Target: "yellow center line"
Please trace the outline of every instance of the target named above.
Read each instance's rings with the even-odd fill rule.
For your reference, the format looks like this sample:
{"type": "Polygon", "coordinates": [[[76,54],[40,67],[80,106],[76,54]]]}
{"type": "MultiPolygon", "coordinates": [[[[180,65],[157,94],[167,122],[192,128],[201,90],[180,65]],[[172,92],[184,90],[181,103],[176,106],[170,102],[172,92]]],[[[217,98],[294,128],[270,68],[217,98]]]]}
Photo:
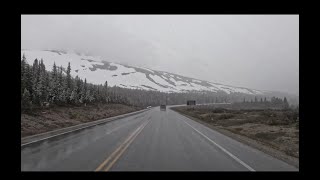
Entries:
{"type": "Polygon", "coordinates": [[[106,171],[109,170],[116,161],[123,153],[132,142],[135,138],[149,122],[150,120],[140,126],[131,134],[130,135],[114,152],[101,164],[99,166],[95,171],[99,171],[114,157],[115,157],[111,163],[107,166],[106,171]]]}
{"type": "Polygon", "coordinates": [[[129,146],[135,139],[140,133],[143,129],[148,123],[149,121],[135,134],[135,135],[125,146],[117,155],[113,160],[113,161],[109,163],[109,165],[103,170],[105,171],[109,171],[110,169],[114,164],[121,156],[129,146]]]}

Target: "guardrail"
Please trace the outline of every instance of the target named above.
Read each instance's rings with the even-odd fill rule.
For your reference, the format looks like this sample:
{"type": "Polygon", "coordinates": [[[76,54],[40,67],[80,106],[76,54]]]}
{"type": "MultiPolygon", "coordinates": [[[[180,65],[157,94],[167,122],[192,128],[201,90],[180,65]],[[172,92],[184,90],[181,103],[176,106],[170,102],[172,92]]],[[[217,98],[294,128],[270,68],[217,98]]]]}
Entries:
{"type": "Polygon", "coordinates": [[[85,123],[80,124],[73,126],[68,127],[43,133],[21,138],[21,147],[26,145],[44,140],[55,137],[61,135],[73,132],[86,128],[101,124],[106,123],[119,119],[133,115],[152,109],[153,108],[147,108],[149,109],[145,109],[129,113],[116,116],[103,119],[85,123]]]}

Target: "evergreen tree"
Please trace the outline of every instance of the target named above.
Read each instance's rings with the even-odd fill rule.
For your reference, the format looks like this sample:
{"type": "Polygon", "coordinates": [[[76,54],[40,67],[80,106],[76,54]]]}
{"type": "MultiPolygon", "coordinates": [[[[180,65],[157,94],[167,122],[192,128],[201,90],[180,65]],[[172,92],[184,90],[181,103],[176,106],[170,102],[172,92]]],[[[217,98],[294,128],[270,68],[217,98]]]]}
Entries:
{"type": "Polygon", "coordinates": [[[30,108],[31,104],[31,100],[29,91],[28,91],[25,87],[24,92],[22,96],[21,103],[21,108],[23,109],[30,108]]]}
{"type": "Polygon", "coordinates": [[[289,104],[285,96],[283,101],[284,107],[284,109],[288,109],[289,108],[289,104]]]}
{"type": "Polygon", "coordinates": [[[64,80],[63,73],[63,69],[61,65],[58,71],[58,80],[57,84],[58,92],[58,100],[60,104],[65,104],[67,102],[68,96],[67,92],[66,83],[64,80]]]}
{"type": "Polygon", "coordinates": [[[47,74],[45,67],[45,66],[42,59],[41,58],[39,69],[39,78],[37,86],[38,86],[37,88],[39,92],[39,96],[40,104],[42,105],[43,102],[47,101],[48,92],[47,88],[48,83],[47,74]]]}
{"type": "Polygon", "coordinates": [[[86,80],[84,84],[81,79],[81,84],[79,94],[79,101],[82,105],[82,103],[86,103],[85,100],[86,93],[85,91],[86,87],[85,89],[86,84],[86,80]]]}
{"type": "Polygon", "coordinates": [[[84,103],[87,103],[89,99],[89,96],[87,96],[87,82],[85,77],[84,86],[83,84],[83,89],[84,103]]]}
{"type": "Polygon", "coordinates": [[[71,66],[69,61],[67,69],[67,76],[66,74],[67,78],[66,76],[67,82],[67,89],[68,87],[71,91],[72,87],[71,76],[71,66]]]}
{"type": "Polygon", "coordinates": [[[70,97],[70,101],[75,104],[79,103],[78,102],[78,98],[77,95],[76,90],[73,90],[71,93],[70,97]]]}
{"type": "Polygon", "coordinates": [[[32,89],[32,71],[29,65],[27,64],[26,63],[25,70],[25,84],[26,88],[29,92],[31,95],[32,89]]]}
{"type": "Polygon", "coordinates": [[[58,88],[58,76],[57,67],[55,63],[54,63],[50,79],[50,87],[49,87],[50,89],[49,100],[51,103],[55,103],[58,102],[59,89],[58,88]]]}
{"type": "Polygon", "coordinates": [[[41,88],[39,84],[40,78],[40,68],[39,61],[36,59],[35,59],[33,64],[32,71],[33,76],[32,77],[32,100],[33,104],[40,105],[40,98],[42,94],[41,93],[41,88]]]}
{"type": "Polygon", "coordinates": [[[112,101],[110,97],[109,98],[108,89],[108,83],[106,80],[103,88],[103,94],[104,102],[109,103],[111,101],[112,101]]]}
{"type": "Polygon", "coordinates": [[[52,80],[56,81],[54,80],[56,80],[58,76],[57,67],[55,63],[55,61],[53,66],[52,73],[52,80]]]}
{"type": "Polygon", "coordinates": [[[90,90],[87,90],[85,99],[87,103],[88,102],[92,102],[94,99],[94,97],[92,95],[90,90]]]}
{"type": "Polygon", "coordinates": [[[35,59],[33,64],[32,69],[33,77],[37,77],[39,70],[39,63],[37,59],[35,59]]]}
{"type": "Polygon", "coordinates": [[[24,53],[21,61],[21,98],[23,94],[24,92],[25,87],[26,89],[26,59],[24,53]]]}

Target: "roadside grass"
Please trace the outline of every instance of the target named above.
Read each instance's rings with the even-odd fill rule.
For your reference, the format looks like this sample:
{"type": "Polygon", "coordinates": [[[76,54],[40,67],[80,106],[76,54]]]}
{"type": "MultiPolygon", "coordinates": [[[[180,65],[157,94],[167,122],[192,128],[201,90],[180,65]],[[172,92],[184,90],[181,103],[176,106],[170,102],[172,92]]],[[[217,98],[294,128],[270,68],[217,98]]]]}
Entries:
{"type": "Polygon", "coordinates": [[[57,106],[45,109],[34,109],[31,111],[25,111],[21,113],[21,137],[25,137],[31,135],[42,133],[79,124],[97,120],[127,113],[140,110],[143,108],[129,106],[120,104],[93,104],[95,105],[79,106],[57,106]]]}
{"type": "Polygon", "coordinates": [[[257,138],[264,140],[272,141],[281,136],[283,136],[287,133],[283,132],[258,132],[260,133],[256,133],[255,136],[257,138]]]}
{"type": "Polygon", "coordinates": [[[179,112],[193,117],[210,124],[218,128],[224,129],[236,134],[256,140],[270,147],[281,151],[290,156],[298,158],[299,156],[299,123],[298,118],[300,113],[295,110],[289,109],[284,110],[278,109],[237,109],[208,106],[195,106],[191,107],[186,106],[182,107],[174,107],[173,109],[179,112]]]}

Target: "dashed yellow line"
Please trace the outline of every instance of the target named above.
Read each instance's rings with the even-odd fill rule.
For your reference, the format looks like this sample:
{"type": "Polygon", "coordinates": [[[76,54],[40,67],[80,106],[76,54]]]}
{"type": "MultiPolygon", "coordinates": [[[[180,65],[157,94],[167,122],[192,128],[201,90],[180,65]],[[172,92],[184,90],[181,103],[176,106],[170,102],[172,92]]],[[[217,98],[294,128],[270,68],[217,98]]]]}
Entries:
{"type": "Polygon", "coordinates": [[[133,141],[137,136],[150,121],[150,120],[140,126],[132,133],[126,139],[109,157],[101,164],[96,169],[95,171],[100,171],[105,167],[104,171],[108,171],[121,156],[133,141]]]}

